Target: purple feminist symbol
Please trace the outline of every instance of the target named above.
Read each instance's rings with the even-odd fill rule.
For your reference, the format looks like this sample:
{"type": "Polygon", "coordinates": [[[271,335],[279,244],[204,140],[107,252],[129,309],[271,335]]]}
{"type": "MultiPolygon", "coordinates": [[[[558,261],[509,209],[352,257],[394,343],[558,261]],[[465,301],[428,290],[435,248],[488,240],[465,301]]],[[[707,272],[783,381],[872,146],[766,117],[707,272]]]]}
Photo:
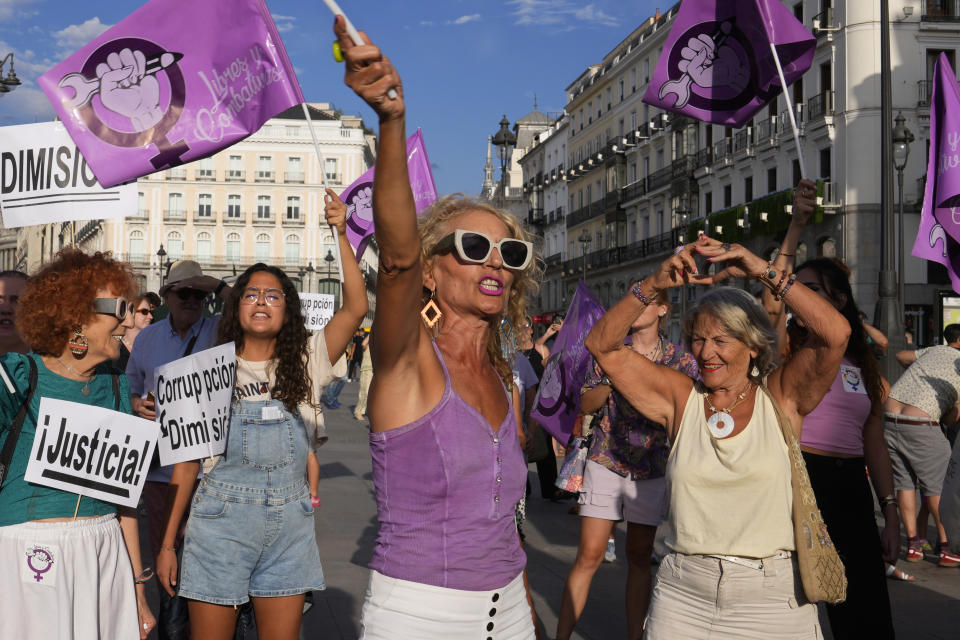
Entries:
{"type": "Polygon", "coordinates": [[[31,550],[27,551],[26,555],[28,568],[35,573],[34,579],[38,582],[42,581],[44,573],[48,572],[52,567],[54,563],[53,557],[47,550],[40,547],[35,547],[31,550]],[[33,565],[34,559],[37,559],[38,563],[43,565],[39,568],[33,565]]]}

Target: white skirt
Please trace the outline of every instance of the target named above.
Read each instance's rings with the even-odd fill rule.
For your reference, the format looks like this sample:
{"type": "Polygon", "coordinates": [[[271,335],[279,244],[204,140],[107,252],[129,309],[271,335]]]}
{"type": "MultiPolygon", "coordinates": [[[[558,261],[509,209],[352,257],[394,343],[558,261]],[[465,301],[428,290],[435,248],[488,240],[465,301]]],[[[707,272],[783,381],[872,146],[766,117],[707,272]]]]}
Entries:
{"type": "Polygon", "coordinates": [[[0,528],[0,574],[3,587],[0,599],[0,622],[3,637],[21,640],[135,640],[139,638],[136,599],[131,565],[116,515],[112,515],[66,522],[29,522],[0,528]]]}
{"type": "Polygon", "coordinates": [[[392,578],[372,570],[362,613],[361,640],[533,640],[535,636],[530,608],[526,596],[522,573],[501,589],[486,591],[469,591],[445,588],[392,578]]]}

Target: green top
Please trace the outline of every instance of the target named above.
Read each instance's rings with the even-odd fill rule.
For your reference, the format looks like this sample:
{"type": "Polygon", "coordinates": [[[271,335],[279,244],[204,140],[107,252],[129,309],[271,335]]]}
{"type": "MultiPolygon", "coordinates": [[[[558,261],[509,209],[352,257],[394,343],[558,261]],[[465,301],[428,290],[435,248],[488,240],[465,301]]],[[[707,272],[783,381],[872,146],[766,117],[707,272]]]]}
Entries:
{"type": "MultiPolygon", "coordinates": [[[[7,526],[40,519],[72,517],[77,504],[78,494],[25,482],[24,477],[36,430],[36,423],[41,396],[112,409],[116,407],[110,366],[105,362],[96,368],[96,375],[89,381],[90,395],[85,397],[81,392],[85,382],[68,379],[53,372],[44,365],[39,355],[33,354],[6,353],[0,358],[19,393],[12,396],[4,385],[0,382],[0,450],[6,440],[19,407],[28,391],[29,383],[29,358],[33,358],[37,366],[37,384],[14,453],[10,468],[0,490],[0,526],[7,526]]],[[[99,516],[117,512],[117,506],[85,495],[80,502],[78,516],[99,516]]],[[[119,374],[120,411],[132,414],[129,385],[125,375],[119,374]]]]}

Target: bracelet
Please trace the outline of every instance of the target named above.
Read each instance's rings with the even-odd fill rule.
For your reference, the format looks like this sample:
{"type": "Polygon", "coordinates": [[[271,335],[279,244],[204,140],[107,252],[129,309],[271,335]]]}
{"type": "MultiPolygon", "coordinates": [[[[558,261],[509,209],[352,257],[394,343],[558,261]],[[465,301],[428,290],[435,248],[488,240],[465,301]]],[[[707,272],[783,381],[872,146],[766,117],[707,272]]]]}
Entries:
{"type": "Polygon", "coordinates": [[[147,567],[139,574],[135,578],[135,584],[143,584],[153,578],[155,574],[153,569],[151,567],[147,567]]]}
{"type": "Polygon", "coordinates": [[[321,505],[321,501],[319,497],[317,496],[311,496],[311,503],[314,508],[322,506],[321,505]]]}
{"type": "Polygon", "coordinates": [[[794,257],[797,255],[794,253],[780,252],[779,251],[778,256],[794,257]]]}
{"type": "Polygon", "coordinates": [[[642,303],[647,306],[653,305],[653,301],[644,294],[641,287],[646,280],[646,277],[636,283],[631,289],[631,293],[642,303]]]}
{"type": "Polygon", "coordinates": [[[886,508],[888,506],[892,505],[897,506],[896,500],[893,494],[882,497],[878,501],[882,513],[886,508]]]}
{"type": "Polygon", "coordinates": [[[772,262],[768,261],[767,266],[757,277],[758,280],[775,291],[774,283],[774,279],[779,271],[774,267],[772,262]]]}
{"type": "Polygon", "coordinates": [[[167,547],[161,546],[159,551],[167,551],[171,552],[176,553],[177,550],[176,547],[167,547]]]}
{"type": "Polygon", "coordinates": [[[791,274],[787,280],[786,284],[783,289],[774,295],[774,299],[777,301],[782,301],[785,296],[795,282],[797,278],[797,274],[791,274]]]}

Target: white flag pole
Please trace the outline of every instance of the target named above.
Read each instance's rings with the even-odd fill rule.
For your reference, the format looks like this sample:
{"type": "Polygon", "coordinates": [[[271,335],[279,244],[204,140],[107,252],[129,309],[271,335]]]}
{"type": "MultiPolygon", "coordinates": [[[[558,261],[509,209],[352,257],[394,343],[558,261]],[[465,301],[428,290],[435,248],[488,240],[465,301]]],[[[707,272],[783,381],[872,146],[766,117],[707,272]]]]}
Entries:
{"type": "Polygon", "coordinates": [[[783,93],[788,107],[787,111],[790,122],[797,151],[799,164],[800,168],[801,178],[806,179],[807,175],[804,158],[800,144],[799,133],[794,113],[794,106],[787,93],[787,85],[775,45],[771,40],[770,46],[781,83],[783,93]]]}
{"type": "MultiPolygon", "coordinates": [[[[355,27],[339,6],[335,0],[323,0],[330,11],[336,16],[341,16],[344,18],[345,26],[349,36],[356,46],[361,46],[366,44],[360,36],[355,27]]],[[[392,100],[397,98],[398,94],[394,88],[390,88],[387,93],[388,98],[392,100]]]]}
{"type": "MultiPolygon", "coordinates": [[[[313,125],[306,103],[302,103],[302,107],[312,139],[315,150],[319,161],[321,178],[324,188],[329,188],[325,170],[325,162],[313,125]]],[[[339,232],[337,228],[331,225],[331,229],[334,237],[334,250],[338,271],[339,279],[342,285],[344,281],[341,253],[339,247],[339,232]]],[[[343,302],[343,297],[341,294],[341,306],[343,302]]],[[[324,203],[326,200],[326,194],[324,194],[324,203]]]]}
{"type": "Polygon", "coordinates": [[[3,381],[7,388],[10,394],[15,394],[16,390],[14,386],[8,376],[4,367],[0,364],[0,377],[2,377],[3,381]]]}

